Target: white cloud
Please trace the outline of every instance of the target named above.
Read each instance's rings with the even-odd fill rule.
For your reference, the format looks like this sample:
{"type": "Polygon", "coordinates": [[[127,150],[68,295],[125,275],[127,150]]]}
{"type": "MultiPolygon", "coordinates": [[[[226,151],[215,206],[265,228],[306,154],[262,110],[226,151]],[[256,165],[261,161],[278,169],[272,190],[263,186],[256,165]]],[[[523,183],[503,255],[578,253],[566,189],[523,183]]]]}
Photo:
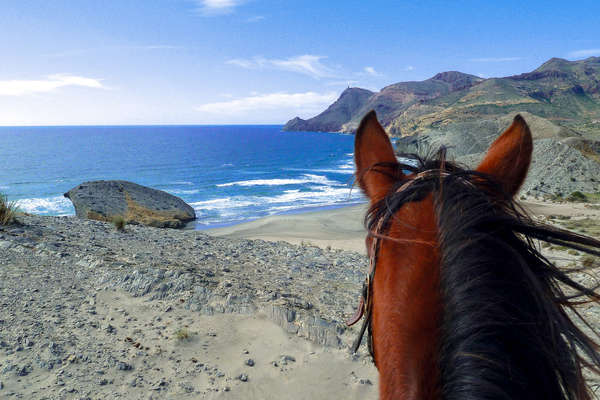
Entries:
{"type": "Polygon", "coordinates": [[[516,61],[521,60],[521,57],[492,57],[488,58],[472,58],[467,61],[474,62],[505,62],[516,61]]]}
{"type": "Polygon", "coordinates": [[[214,15],[218,15],[229,14],[233,12],[235,8],[242,4],[246,0],[199,0],[195,1],[199,4],[199,10],[202,14],[207,16],[214,15]]]}
{"type": "Polygon", "coordinates": [[[346,86],[348,87],[355,86],[360,82],[357,80],[337,80],[335,81],[331,81],[324,84],[327,86],[346,86]]]}
{"type": "Polygon", "coordinates": [[[221,102],[209,103],[198,106],[194,109],[205,114],[201,118],[206,121],[227,122],[282,122],[296,115],[306,118],[320,112],[338,98],[338,92],[318,93],[314,92],[294,93],[276,92],[278,93],[260,94],[221,102]]]}
{"type": "Polygon", "coordinates": [[[276,69],[304,74],[316,79],[335,76],[335,72],[320,61],[326,57],[314,55],[301,55],[283,59],[269,59],[262,57],[255,57],[251,59],[233,59],[226,62],[228,64],[237,66],[248,69],[276,69]]]}
{"type": "Polygon", "coordinates": [[[258,69],[263,67],[266,60],[264,58],[260,58],[256,57],[254,60],[242,59],[232,59],[227,61],[226,64],[234,65],[240,67],[248,69],[258,69]]]}
{"type": "Polygon", "coordinates": [[[407,71],[411,71],[415,70],[415,67],[411,65],[407,65],[409,66],[406,66],[404,70],[407,71]]]}
{"type": "Polygon", "coordinates": [[[376,71],[373,67],[369,66],[368,66],[364,68],[364,73],[366,73],[366,74],[374,77],[378,77],[382,75],[376,71]]]}
{"type": "Polygon", "coordinates": [[[595,48],[597,49],[586,49],[576,50],[569,53],[568,52],[568,57],[571,58],[578,58],[594,56],[600,56],[600,48],[595,48]]]}
{"type": "Polygon", "coordinates": [[[62,87],[71,86],[75,86],[93,88],[105,88],[99,80],[85,77],[59,74],[60,75],[52,75],[43,80],[8,80],[0,81],[0,96],[23,96],[38,93],[50,92],[62,87]]]}

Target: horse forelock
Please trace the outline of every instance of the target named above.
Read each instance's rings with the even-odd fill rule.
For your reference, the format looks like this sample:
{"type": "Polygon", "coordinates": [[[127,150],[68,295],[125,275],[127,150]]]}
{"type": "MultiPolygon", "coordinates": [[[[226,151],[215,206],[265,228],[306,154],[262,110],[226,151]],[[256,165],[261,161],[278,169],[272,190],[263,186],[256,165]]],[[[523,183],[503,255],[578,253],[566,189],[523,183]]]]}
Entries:
{"type": "MultiPolygon", "coordinates": [[[[424,208],[420,212],[433,212],[437,231],[432,245],[439,254],[440,317],[435,362],[439,380],[439,395],[443,399],[513,399],[517,398],[584,399],[590,398],[580,369],[587,363],[596,368],[600,367],[600,357],[592,340],[576,327],[564,309],[571,308],[578,297],[599,300],[594,291],[578,284],[538,252],[533,239],[542,239],[581,249],[578,244],[600,248],[600,242],[533,221],[512,197],[503,193],[503,186],[488,176],[447,161],[443,149],[433,157],[412,157],[417,165],[399,164],[398,168],[411,172],[403,179],[398,180],[387,196],[373,204],[365,218],[370,231],[380,226],[380,231],[371,233],[393,241],[398,240],[398,233],[405,229],[397,213],[408,203],[416,210],[426,197],[432,196],[434,207],[424,208]],[[571,291],[568,297],[564,292],[565,285],[571,291]]],[[[408,234],[399,240],[405,244],[413,238],[416,245],[421,235],[408,234]]],[[[402,260],[387,259],[380,262],[401,264],[402,260]]],[[[430,251],[424,246],[419,246],[422,252],[430,251]]]]}

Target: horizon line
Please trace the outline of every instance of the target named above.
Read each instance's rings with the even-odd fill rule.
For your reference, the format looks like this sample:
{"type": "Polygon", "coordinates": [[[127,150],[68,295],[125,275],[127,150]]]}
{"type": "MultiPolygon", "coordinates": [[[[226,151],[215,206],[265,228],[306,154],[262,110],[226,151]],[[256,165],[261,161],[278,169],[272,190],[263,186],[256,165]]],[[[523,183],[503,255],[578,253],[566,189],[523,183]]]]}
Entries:
{"type": "Polygon", "coordinates": [[[197,124],[195,123],[171,124],[139,123],[141,124],[56,124],[42,125],[38,124],[32,125],[4,125],[0,124],[0,128],[17,128],[40,127],[123,127],[142,126],[153,127],[151,126],[160,127],[173,127],[196,126],[284,126],[286,123],[227,123],[219,124],[215,123],[197,124]]]}

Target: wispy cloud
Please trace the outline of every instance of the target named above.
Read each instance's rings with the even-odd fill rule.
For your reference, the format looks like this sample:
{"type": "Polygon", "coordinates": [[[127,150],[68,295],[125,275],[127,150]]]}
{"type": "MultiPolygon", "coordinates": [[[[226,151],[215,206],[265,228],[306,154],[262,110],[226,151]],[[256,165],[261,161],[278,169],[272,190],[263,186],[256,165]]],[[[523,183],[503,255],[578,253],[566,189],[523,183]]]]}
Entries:
{"type": "Polygon", "coordinates": [[[143,50],[163,50],[182,49],[183,47],[184,46],[166,45],[147,45],[143,46],[122,46],[122,48],[138,49],[143,50]]]}
{"type": "Polygon", "coordinates": [[[45,57],[66,57],[75,56],[92,53],[116,50],[143,51],[166,50],[174,50],[183,49],[183,46],[159,44],[152,44],[148,45],[121,45],[97,47],[82,49],[67,50],[59,52],[44,54],[45,57]]]}
{"type": "Polygon", "coordinates": [[[583,49],[572,51],[568,53],[567,57],[572,58],[577,58],[595,56],[600,56],[600,48],[595,48],[597,49],[583,49]]]}
{"type": "Polygon", "coordinates": [[[336,99],[338,95],[336,92],[320,93],[313,92],[295,93],[276,92],[278,93],[259,94],[227,101],[204,104],[196,107],[196,110],[202,112],[221,117],[231,117],[234,119],[249,112],[259,112],[271,110],[294,110],[295,113],[310,114],[322,111],[323,107],[327,106],[336,99]]]}
{"type": "Polygon", "coordinates": [[[105,88],[98,79],[69,75],[58,74],[49,76],[45,79],[35,80],[8,80],[0,81],[0,96],[21,96],[39,93],[51,92],[62,87],[73,86],[93,88],[100,89],[105,88]]]}
{"type": "Polygon", "coordinates": [[[265,19],[265,17],[261,15],[257,15],[259,16],[255,16],[247,18],[246,21],[250,23],[254,23],[259,22],[265,19]]]}
{"type": "Polygon", "coordinates": [[[415,67],[411,65],[407,65],[404,69],[406,71],[411,71],[415,70],[415,67]]]}
{"type": "Polygon", "coordinates": [[[209,16],[231,14],[235,9],[237,7],[245,2],[245,0],[195,0],[199,7],[198,10],[202,15],[209,16]]]}
{"type": "Polygon", "coordinates": [[[490,63],[497,62],[508,62],[521,60],[521,57],[490,57],[486,58],[472,58],[467,61],[474,62],[492,62],[490,63]]]}
{"type": "Polygon", "coordinates": [[[349,87],[357,85],[360,81],[356,80],[334,80],[336,81],[331,81],[324,84],[327,86],[345,86],[349,87]]]}
{"type": "Polygon", "coordinates": [[[366,66],[368,67],[364,67],[363,72],[368,75],[374,77],[379,77],[383,75],[381,74],[374,69],[374,67],[370,66],[366,66]]]}
{"type": "Polygon", "coordinates": [[[336,76],[334,70],[320,62],[327,57],[312,55],[301,55],[283,59],[269,59],[262,57],[255,57],[251,59],[234,59],[227,61],[227,64],[233,65],[248,69],[274,69],[300,73],[311,77],[317,79],[336,76]]]}

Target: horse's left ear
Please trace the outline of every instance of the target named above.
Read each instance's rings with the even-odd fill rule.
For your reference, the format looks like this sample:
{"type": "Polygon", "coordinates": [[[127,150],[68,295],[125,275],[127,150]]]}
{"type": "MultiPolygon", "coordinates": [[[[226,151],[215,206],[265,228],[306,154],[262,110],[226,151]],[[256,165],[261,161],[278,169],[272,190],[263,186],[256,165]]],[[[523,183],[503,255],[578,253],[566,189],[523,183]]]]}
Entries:
{"type": "Polygon", "coordinates": [[[362,120],[355,136],[355,151],[356,175],[359,185],[365,193],[372,201],[376,201],[385,196],[399,177],[398,174],[402,175],[401,169],[397,168],[398,164],[392,145],[388,136],[377,120],[375,111],[369,111],[362,120]]]}
{"type": "Polygon", "coordinates": [[[531,161],[533,146],[531,133],[524,119],[520,115],[516,115],[510,127],[499,137],[494,141],[488,150],[486,156],[477,168],[477,171],[490,175],[500,182],[503,186],[504,192],[512,196],[516,195],[525,180],[529,167],[531,161]]]}

